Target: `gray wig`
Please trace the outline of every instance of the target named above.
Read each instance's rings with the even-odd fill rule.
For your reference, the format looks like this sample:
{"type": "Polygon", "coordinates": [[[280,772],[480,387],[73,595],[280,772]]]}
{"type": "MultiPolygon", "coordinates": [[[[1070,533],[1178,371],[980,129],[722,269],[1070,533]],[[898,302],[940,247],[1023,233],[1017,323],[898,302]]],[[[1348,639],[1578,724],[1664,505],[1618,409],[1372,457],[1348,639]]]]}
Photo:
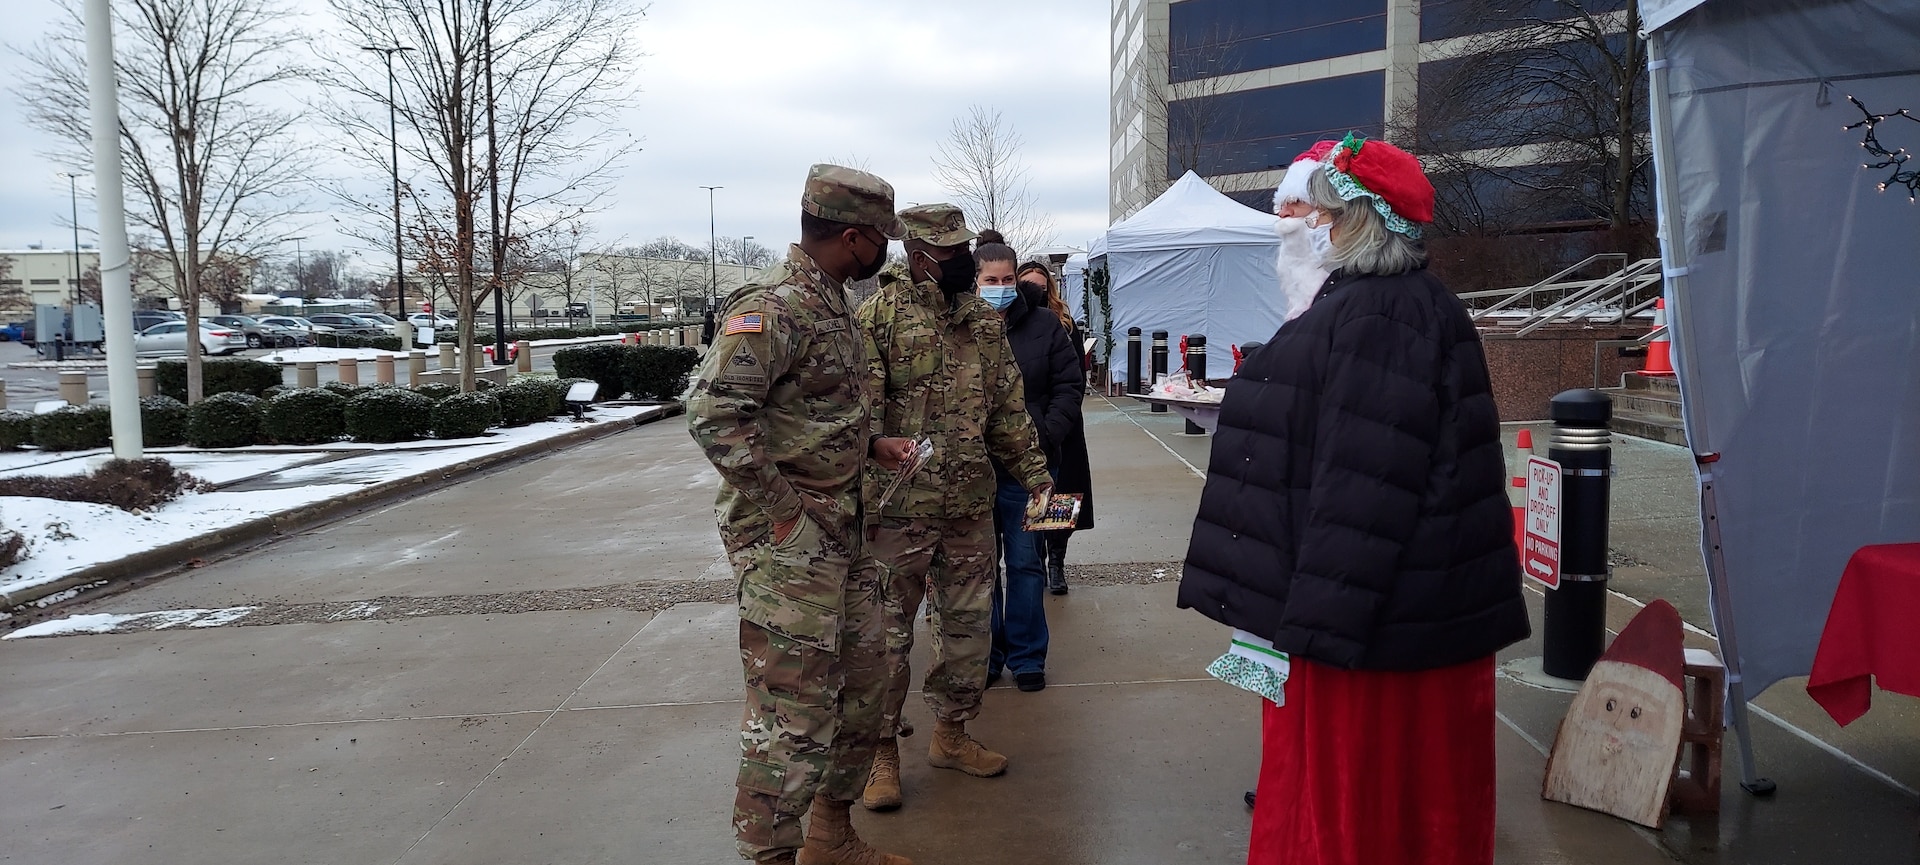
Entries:
{"type": "Polygon", "coordinates": [[[1331,217],[1337,234],[1326,266],[1329,270],[1344,271],[1351,274],[1384,276],[1402,274],[1424,265],[1427,257],[1424,246],[1417,240],[1391,230],[1367,197],[1343,200],[1323,171],[1314,171],[1309,180],[1309,204],[1331,217]]]}

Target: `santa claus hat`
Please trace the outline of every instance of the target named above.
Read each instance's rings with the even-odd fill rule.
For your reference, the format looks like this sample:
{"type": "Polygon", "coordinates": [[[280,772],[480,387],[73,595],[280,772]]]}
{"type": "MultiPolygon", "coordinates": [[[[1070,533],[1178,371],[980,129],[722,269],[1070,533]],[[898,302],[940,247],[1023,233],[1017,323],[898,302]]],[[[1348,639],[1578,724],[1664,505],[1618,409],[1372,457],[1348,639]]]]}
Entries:
{"type": "Polygon", "coordinates": [[[1352,201],[1365,196],[1384,219],[1389,229],[1412,238],[1421,237],[1418,225],[1432,222],[1435,194],[1416,157],[1384,141],[1370,140],[1356,133],[1350,133],[1331,149],[1325,169],[1328,178],[1343,200],[1352,201]]]}
{"type": "Polygon", "coordinates": [[[1321,169],[1326,156],[1338,142],[1330,140],[1324,140],[1316,143],[1313,147],[1297,156],[1287,170],[1275,191],[1272,210],[1277,214],[1285,204],[1294,201],[1305,202],[1309,200],[1309,177],[1313,172],[1321,169]]]}
{"type": "Polygon", "coordinates": [[[1676,609],[1664,599],[1656,599],[1650,603],[1622,629],[1600,659],[1645,668],[1667,679],[1678,689],[1684,690],[1684,637],[1682,620],[1676,609]]]}

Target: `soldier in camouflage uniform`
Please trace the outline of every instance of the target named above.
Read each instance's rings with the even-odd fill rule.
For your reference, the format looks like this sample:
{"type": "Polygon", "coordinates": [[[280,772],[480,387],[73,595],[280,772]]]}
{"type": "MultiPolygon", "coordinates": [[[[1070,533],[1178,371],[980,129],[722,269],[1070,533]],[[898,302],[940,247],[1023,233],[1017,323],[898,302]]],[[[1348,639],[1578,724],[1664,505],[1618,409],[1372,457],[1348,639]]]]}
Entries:
{"type": "MultiPolygon", "coordinates": [[[[870,374],[878,431],[890,436],[931,439],[934,449],[928,464],[883,506],[859,567],[882,572],[890,679],[883,730],[907,732],[900,718],[910,684],[909,654],[913,645],[915,615],[931,587],[933,656],[923,693],[937,720],[928,763],[985,778],[1002,773],[1008,761],[967,735],[964,723],[977,715],[985,685],[991,641],[991,591],[995,577],[993,507],[997,483],[990,455],[1009,467],[1031,493],[1042,496],[1052,485],[1025,403],[1022,379],[999,315],[976,294],[969,241],[975,237],[957,207],[939,203],[902,210],[912,282],[893,283],[862,304],[858,317],[869,342],[870,374]]],[[[870,809],[885,810],[900,806],[897,738],[882,737],[862,801],[870,809]]]]}
{"type": "Polygon", "coordinates": [[[862,544],[861,481],[869,459],[896,466],[909,442],[872,436],[866,351],[844,284],[876,274],[885,261],[888,240],[902,235],[890,185],[870,174],[832,165],[815,165],[802,198],[802,239],[784,260],[729,296],[687,402],[690,431],[724,479],[716,508],[721,536],[739,583],[739,635],[747,695],[734,819],[741,854],[756,862],[814,865],[910,865],[906,859],[879,853],[858,840],[849,822],[849,807],[862,790],[882,721],[886,683],[885,641],[876,576],[851,569],[862,544]],[[800,819],[811,809],[812,818],[803,836],[800,819]]]}

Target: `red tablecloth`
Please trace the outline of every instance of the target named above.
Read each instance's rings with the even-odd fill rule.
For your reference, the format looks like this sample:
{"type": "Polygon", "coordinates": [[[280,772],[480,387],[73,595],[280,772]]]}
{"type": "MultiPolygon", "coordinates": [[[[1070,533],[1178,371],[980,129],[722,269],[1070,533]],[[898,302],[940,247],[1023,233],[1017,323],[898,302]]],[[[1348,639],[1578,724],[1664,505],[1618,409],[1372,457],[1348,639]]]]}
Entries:
{"type": "Polygon", "coordinates": [[[1806,691],[1841,725],[1848,725],[1870,708],[1872,679],[1876,678],[1881,689],[1920,697],[1920,544],[1864,546],[1854,554],[1843,573],[1816,654],[1806,691]]]}

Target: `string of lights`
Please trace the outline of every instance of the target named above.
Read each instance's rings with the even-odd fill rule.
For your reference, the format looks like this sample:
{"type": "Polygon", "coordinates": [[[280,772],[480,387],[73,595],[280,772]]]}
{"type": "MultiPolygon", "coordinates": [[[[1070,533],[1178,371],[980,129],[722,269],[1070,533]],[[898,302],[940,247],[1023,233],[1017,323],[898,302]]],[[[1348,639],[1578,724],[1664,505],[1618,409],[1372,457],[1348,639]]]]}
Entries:
{"type": "Polygon", "coordinates": [[[1878,127],[1881,123],[1894,118],[1904,118],[1920,124],[1920,117],[1913,116],[1907,108],[1885,114],[1874,114],[1858,99],[1850,95],[1848,100],[1863,112],[1864,120],[1845,126],[1847,130],[1865,129],[1861,145],[1869,154],[1881,161],[1862,165],[1869,170],[1892,169],[1890,177],[1878,184],[1878,190],[1884,192],[1891,186],[1901,186],[1908,190],[1910,203],[1920,197],[1920,171],[1905,167],[1913,156],[1904,148],[1889,150],[1877,137],[1878,127]]]}

